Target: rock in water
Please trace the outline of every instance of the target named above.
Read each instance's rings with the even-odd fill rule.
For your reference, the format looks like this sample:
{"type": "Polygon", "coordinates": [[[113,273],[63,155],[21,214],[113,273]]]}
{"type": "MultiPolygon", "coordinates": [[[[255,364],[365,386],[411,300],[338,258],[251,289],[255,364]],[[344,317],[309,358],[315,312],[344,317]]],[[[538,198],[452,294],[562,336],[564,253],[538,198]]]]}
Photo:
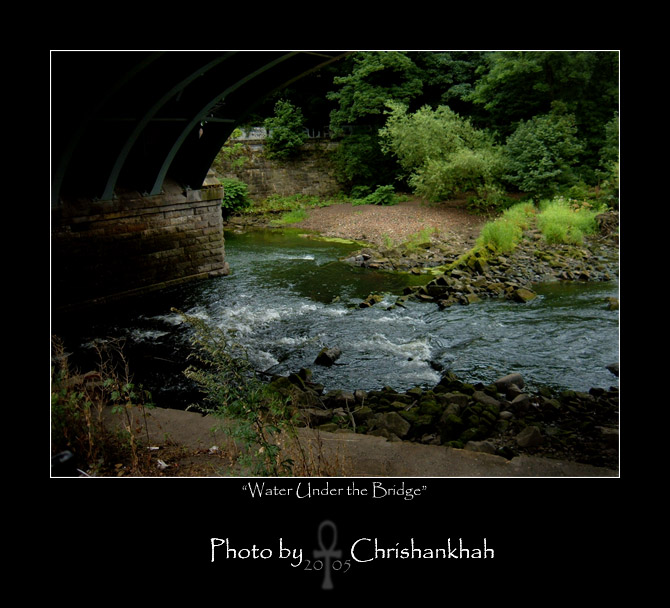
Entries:
{"type": "Polygon", "coordinates": [[[316,358],[314,363],[319,365],[330,366],[334,364],[336,360],[340,357],[342,353],[340,349],[336,347],[332,348],[324,347],[319,353],[316,358]]]}
{"type": "Polygon", "coordinates": [[[503,391],[507,389],[510,385],[514,385],[520,388],[524,388],[524,381],[522,376],[518,373],[511,373],[496,380],[494,383],[498,391],[503,391]]]}
{"type": "Polygon", "coordinates": [[[519,288],[514,291],[512,295],[512,299],[516,301],[521,303],[525,303],[530,301],[534,299],[537,295],[536,293],[531,290],[524,288],[519,288]]]}

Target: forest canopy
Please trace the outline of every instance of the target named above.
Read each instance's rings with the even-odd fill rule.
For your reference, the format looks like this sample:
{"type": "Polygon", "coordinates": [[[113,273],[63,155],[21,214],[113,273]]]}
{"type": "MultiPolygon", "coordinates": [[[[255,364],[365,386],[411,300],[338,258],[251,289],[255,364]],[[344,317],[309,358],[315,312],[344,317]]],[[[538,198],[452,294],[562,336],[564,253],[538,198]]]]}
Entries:
{"type": "Polygon", "coordinates": [[[504,191],[537,196],[551,196],[569,189],[606,191],[613,206],[618,195],[619,133],[619,51],[365,51],[355,52],[275,94],[250,121],[284,128],[280,115],[274,115],[275,108],[283,108],[284,124],[292,121],[285,111],[288,103],[300,116],[299,127],[328,132],[339,142],[335,156],[338,177],[345,189],[363,191],[386,185],[403,188],[435,201],[466,191],[480,201],[496,203],[504,191]]]}

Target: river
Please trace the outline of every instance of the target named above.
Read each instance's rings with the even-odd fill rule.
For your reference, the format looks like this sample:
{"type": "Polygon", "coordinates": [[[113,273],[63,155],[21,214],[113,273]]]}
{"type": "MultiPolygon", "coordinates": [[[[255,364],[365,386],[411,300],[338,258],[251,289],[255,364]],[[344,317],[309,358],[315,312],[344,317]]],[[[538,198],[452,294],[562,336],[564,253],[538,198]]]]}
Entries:
{"type": "Polygon", "coordinates": [[[76,323],[55,323],[52,330],[63,338],[76,363],[88,365],[92,340],[112,336],[125,340],[125,352],[136,381],[151,391],[158,406],[184,408],[198,397],[181,372],[185,369],[190,328],[172,308],[198,316],[230,333],[231,339],[244,346],[257,369],[284,376],[305,366],[313,371],[313,380],[324,385],[325,389],[372,390],[388,385],[400,391],[416,386],[430,387],[439,381],[442,370],[451,370],[464,381],[488,383],[509,372],[520,372],[532,389],[543,385],[585,391],[592,387],[608,388],[619,383],[606,366],[618,361],[619,335],[618,311],[609,310],[605,303],[607,297],[618,297],[618,283],[550,283],[536,286],[539,296],[525,305],[494,298],[468,306],[456,305],[441,311],[435,304],[408,301],[405,307],[390,308],[405,287],[427,279],[411,275],[358,268],[338,261],[358,247],[346,243],[308,238],[293,230],[254,230],[238,233],[226,232],[226,256],[231,268],[231,275],[185,285],[77,317],[76,323]],[[313,365],[316,356],[323,346],[340,348],[343,354],[332,367],[313,365]],[[359,308],[358,303],[370,293],[385,294],[382,302],[370,308],[359,308]]]}

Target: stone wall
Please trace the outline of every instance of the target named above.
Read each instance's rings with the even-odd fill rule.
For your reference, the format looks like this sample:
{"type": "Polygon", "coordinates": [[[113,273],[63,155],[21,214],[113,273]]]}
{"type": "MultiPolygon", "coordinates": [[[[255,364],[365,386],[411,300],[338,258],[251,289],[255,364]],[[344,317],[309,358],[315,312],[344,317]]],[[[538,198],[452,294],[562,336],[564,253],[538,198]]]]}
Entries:
{"type": "Polygon", "coordinates": [[[202,189],[185,191],[175,184],[166,182],[162,195],[141,197],[137,192],[123,194],[110,201],[64,201],[59,206],[52,208],[51,233],[52,258],[51,279],[52,306],[54,310],[75,308],[87,304],[145,292],[193,279],[225,274],[229,271],[225,259],[221,205],[223,189],[209,177],[202,189]]]}
{"type": "Polygon", "coordinates": [[[243,159],[241,167],[235,168],[232,162],[222,160],[220,154],[212,169],[219,178],[233,178],[242,181],[248,185],[250,198],[254,200],[262,200],[272,195],[289,196],[299,194],[322,197],[332,197],[340,192],[340,186],[336,179],[331,153],[338,145],[327,140],[310,141],[304,145],[299,156],[290,160],[272,160],[264,157],[262,141],[247,140],[242,145],[237,160],[243,159]]]}

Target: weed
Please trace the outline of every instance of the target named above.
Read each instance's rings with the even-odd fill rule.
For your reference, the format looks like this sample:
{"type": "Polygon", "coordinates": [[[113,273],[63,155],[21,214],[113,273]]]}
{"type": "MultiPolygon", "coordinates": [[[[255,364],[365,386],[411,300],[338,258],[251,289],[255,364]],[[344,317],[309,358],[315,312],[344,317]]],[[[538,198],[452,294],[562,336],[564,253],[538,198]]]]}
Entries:
{"type": "Polygon", "coordinates": [[[284,225],[298,223],[305,220],[308,216],[308,212],[304,209],[296,209],[294,210],[285,212],[278,218],[271,221],[271,225],[284,225]]]}
{"type": "Polygon", "coordinates": [[[120,459],[130,461],[130,473],[139,473],[143,462],[137,439],[137,429],[147,432],[146,409],[152,407],[150,394],[134,384],[130,375],[128,363],[123,354],[122,342],[111,340],[95,344],[99,361],[97,370],[83,374],[71,370],[62,343],[57,337],[52,337],[51,414],[52,452],[72,451],[91,473],[101,472],[110,466],[112,461],[120,459]],[[112,414],[122,416],[121,433],[113,434],[106,429],[104,412],[109,408],[112,414]]]}
{"type": "Polygon", "coordinates": [[[539,206],[540,212],[537,217],[537,224],[546,241],[553,244],[580,244],[583,240],[584,235],[594,233],[597,229],[596,216],[600,212],[599,208],[593,207],[590,203],[574,201],[558,198],[547,201],[542,201],[539,206]]]}
{"type": "Polygon", "coordinates": [[[295,429],[296,421],[295,413],[289,402],[270,389],[254,370],[243,347],[232,342],[222,329],[210,326],[200,318],[179,313],[192,330],[191,342],[194,348],[189,358],[197,362],[185,369],[185,375],[198,385],[204,397],[204,402],[189,407],[218,418],[222,423],[221,429],[235,440],[239,448],[238,463],[254,475],[269,476],[292,475],[297,462],[282,449],[283,444],[291,444],[304,463],[308,458],[302,453],[295,429]]]}

